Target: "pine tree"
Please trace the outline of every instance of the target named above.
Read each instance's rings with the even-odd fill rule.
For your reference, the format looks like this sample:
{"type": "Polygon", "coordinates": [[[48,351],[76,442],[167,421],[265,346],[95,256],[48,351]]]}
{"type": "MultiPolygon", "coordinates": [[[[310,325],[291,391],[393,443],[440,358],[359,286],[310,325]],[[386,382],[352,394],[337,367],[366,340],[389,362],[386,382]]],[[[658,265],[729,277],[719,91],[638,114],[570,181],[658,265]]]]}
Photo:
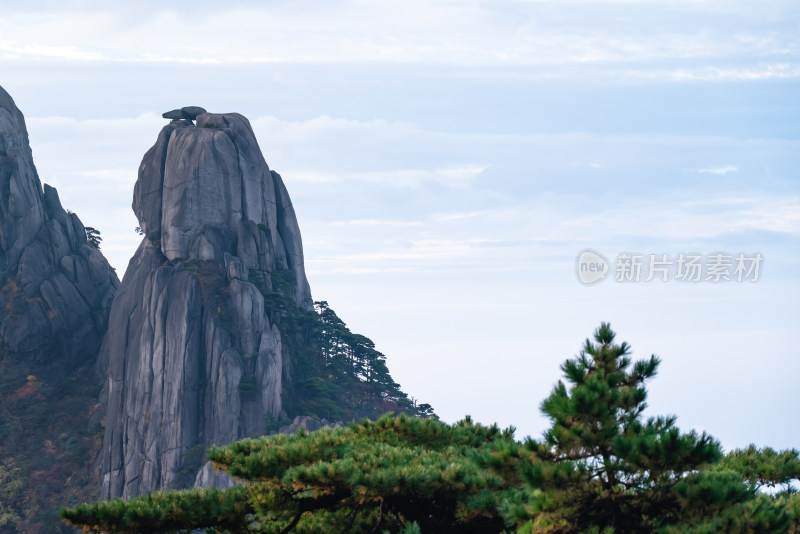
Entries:
{"type": "Polygon", "coordinates": [[[718,467],[724,469],[735,471],[760,489],[768,488],[789,494],[794,494],[798,490],[791,484],[800,478],[800,452],[796,449],[777,451],[769,447],[761,449],[752,444],[747,448],[733,450],[724,457],[718,467]]]}
{"type": "Polygon", "coordinates": [[[85,231],[87,239],[87,244],[95,249],[99,249],[102,241],[102,237],[100,235],[100,231],[92,227],[85,227],[85,231]]]}
{"type": "Polygon", "coordinates": [[[314,303],[316,313],[291,308],[291,303],[285,306],[296,324],[283,324],[290,341],[298,331],[299,319],[303,320],[301,339],[305,340],[293,363],[293,379],[287,388],[286,407],[288,413],[301,415],[312,414],[332,420],[357,420],[365,417],[374,419],[387,412],[432,417],[436,417],[430,405],[416,405],[392,378],[386,363],[386,358],[369,338],[352,332],[325,300],[314,303]]]}
{"type": "Polygon", "coordinates": [[[497,426],[485,427],[466,419],[454,425],[402,415],[398,417],[387,416],[337,429],[324,428],[314,432],[246,439],[222,448],[213,448],[208,456],[215,464],[246,484],[223,491],[202,489],[152,494],[126,501],[118,500],[64,510],[62,515],[70,524],[111,532],[150,532],[213,527],[227,533],[244,531],[314,533],[347,532],[499,533],[506,528],[500,509],[504,494],[520,482],[518,477],[487,468],[474,455],[479,450],[503,451],[520,448],[513,440],[513,428],[502,432],[497,426]]]}
{"type": "Polygon", "coordinates": [[[623,533],[653,532],[663,528],[665,532],[720,532],[745,531],[750,528],[765,532],[780,532],[792,519],[782,504],[756,494],[755,488],[731,470],[706,470],[722,457],[719,443],[704,433],[680,433],[674,417],[654,417],[642,420],[647,394],[643,383],[656,374],[660,361],[655,355],[632,364],[627,343],[614,344],[615,334],[606,322],[595,331],[594,342],[587,339],[579,355],[560,366],[569,385],[560,381],[541,405],[541,411],[553,422],[541,441],[528,440],[524,447],[530,454],[521,467],[529,489],[507,506],[508,520],[522,524],[521,532],[550,533],[606,532],[623,533]]]}

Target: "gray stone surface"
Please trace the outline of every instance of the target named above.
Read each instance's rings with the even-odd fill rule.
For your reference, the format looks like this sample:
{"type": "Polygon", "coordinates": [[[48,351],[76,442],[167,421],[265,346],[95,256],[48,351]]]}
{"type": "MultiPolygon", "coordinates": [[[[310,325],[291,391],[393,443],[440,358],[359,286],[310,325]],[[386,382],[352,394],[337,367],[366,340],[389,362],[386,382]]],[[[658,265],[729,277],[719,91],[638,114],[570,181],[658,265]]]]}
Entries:
{"type": "Polygon", "coordinates": [[[184,118],[188,120],[194,120],[200,115],[207,112],[204,108],[197,106],[188,106],[181,108],[181,112],[184,118]]]}
{"type": "Polygon", "coordinates": [[[34,164],[23,116],[8,93],[0,87],[0,357],[25,358],[37,363],[63,363],[77,365],[94,360],[107,326],[112,300],[119,282],[115,273],[100,252],[87,244],[85,229],[77,215],[64,210],[55,189],[45,184],[43,189],[34,164]]]}
{"type": "Polygon", "coordinates": [[[271,171],[276,188],[279,235],[284,243],[286,258],[289,268],[296,274],[298,282],[296,297],[298,305],[304,305],[313,304],[309,286],[304,272],[304,259],[300,232],[293,206],[281,177],[278,173],[271,171]]]}
{"type": "Polygon", "coordinates": [[[224,472],[217,471],[212,465],[211,462],[206,462],[199,471],[195,479],[194,486],[199,487],[230,488],[236,484],[236,480],[228,475],[224,472]]]}
{"type": "Polygon", "coordinates": [[[335,428],[339,428],[344,427],[344,423],[340,421],[334,422],[329,421],[326,419],[319,419],[308,416],[296,416],[290,425],[282,427],[278,430],[278,433],[283,434],[293,434],[301,430],[309,433],[324,427],[335,428]]]}
{"type": "Polygon", "coordinates": [[[178,120],[182,119],[188,121],[193,121],[200,115],[206,113],[204,108],[197,106],[188,106],[181,108],[162,113],[163,118],[178,120]]]}
{"type": "Polygon", "coordinates": [[[184,117],[183,113],[181,109],[176,109],[169,111],[162,114],[163,119],[164,118],[171,119],[183,119],[184,117]]]}
{"type": "Polygon", "coordinates": [[[112,306],[109,329],[98,362],[98,370],[108,378],[102,397],[107,407],[105,437],[99,460],[103,497],[129,497],[151,490],[231,483],[228,478],[215,475],[208,465],[192,464],[196,451],[265,432],[267,421],[281,416],[281,393],[288,356],[278,325],[280,317],[269,317],[261,290],[272,291],[272,274],[277,270],[291,269],[297,282],[288,295],[307,310],[313,307],[303,265],[302,244],[294,211],[283,183],[266,165],[247,118],[237,114],[198,113],[196,126],[176,120],[163,128],[154,145],[143,157],[134,191],[133,208],[146,235],[130,263],[112,306]]]}

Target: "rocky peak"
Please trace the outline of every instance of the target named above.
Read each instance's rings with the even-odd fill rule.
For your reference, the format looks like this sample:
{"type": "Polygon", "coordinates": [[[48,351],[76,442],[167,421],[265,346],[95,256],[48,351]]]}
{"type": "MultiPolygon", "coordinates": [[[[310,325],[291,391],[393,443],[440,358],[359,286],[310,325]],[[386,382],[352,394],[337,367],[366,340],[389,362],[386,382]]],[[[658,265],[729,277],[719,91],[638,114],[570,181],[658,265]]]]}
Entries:
{"type": "Polygon", "coordinates": [[[312,309],[311,295],[304,271],[302,243],[295,213],[281,177],[268,168],[247,118],[235,113],[213,114],[195,106],[163,114],[173,120],[161,130],[153,147],[143,157],[134,191],[133,207],[145,236],[129,266],[112,307],[109,333],[101,350],[100,370],[109,377],[103,394],[107,403],[107,423],[100,461],[103,497],[132,496],[149,490],[185,487],[195,482],[214,483],[208,473],[197,475],[206,448],[263,433],[267,422],[281,415],[281,388],[291,359],[279,328],[280,314],[268,313],[265,299],[277,294],[290,298],[297,307],[312,309]]]}
{"type": "Polygon", "coordinates": [[[57,191],[48,185],[42,186],[33,161],[24,118],[8,93],[0,87],[0,357],[26,358],[39,363],[65,363],[77,365],[94,359],[105,331],[112,300],[118,285],[117,276],[97,248],[87,242],[85,229],[78,216],[63,209],[57,191]]]}

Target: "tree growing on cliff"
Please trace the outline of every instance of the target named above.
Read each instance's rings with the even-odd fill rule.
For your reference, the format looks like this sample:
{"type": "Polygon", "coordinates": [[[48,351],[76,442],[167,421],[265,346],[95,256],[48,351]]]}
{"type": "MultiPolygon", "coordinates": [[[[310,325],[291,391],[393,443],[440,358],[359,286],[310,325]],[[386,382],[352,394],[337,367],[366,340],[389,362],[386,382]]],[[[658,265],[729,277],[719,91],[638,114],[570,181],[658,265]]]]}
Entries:
{"type": "Polygon", "coordinates": [[[99,250],[102,239],[100,235],[100,231],[92,227],[86,226],[85,231],[88,245],[92,247],[99,250]]]}
{"type": "MultiPolygon", "coordinates": [[[[314,312],[298,308],[295,303],[276,290],[264,296],[267,307],[283,310],[280,327],[289,343],[302,339],[294,348],[293,379],[287,386],[284,398],[286,410],[291,415],[311,414],[331,420],[353,421],[366,417],[374,419],[387,412],[434,417],[433,409],[427,404],[418,405],[403,392],[391,376],[384,355],[376,349],[374,342],[365,336],[352,332],[326,301],[316,301],[314,312]]],[[[273,272],[273,285],[278,289],[282,283],[291,285],[294,279],[282,280],[289,272],[283,271],[276,276],[273,272]]]]}

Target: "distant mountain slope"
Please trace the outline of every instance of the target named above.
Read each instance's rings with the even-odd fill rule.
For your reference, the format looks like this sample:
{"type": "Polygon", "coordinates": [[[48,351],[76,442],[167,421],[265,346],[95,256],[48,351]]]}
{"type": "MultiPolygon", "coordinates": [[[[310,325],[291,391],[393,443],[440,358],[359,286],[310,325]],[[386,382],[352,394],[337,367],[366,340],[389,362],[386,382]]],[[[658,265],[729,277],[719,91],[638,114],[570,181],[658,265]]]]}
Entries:
{"type": "Polygon", "coordinates": [[[0,354],[42,362],[66,361],[76,365],[94,358],[106,329],[109,312],[119,279],[98,249],[87,241],[86,231],[78,216],[63,210],[56,190],[46,184],[43,189],[34,165],[24,118],[9,95],[0,87],[0,311],[0,354]]]}
{"type": "Polygon", "coordinates": [[[89,477],[91,460],[97,453],[101,428],[99,422],[92,428],[89,421],[101,387],[93,371],[98,350],[107,327],[111,304],[119,282],[115,273],[93,242],[87,239],[87,231],[78,216],[62,208],[56,189],[41,183],[32,159],[24,117],[8,93],[0,87],[0,532],[49,532],[63,529],[56,517],[59,507],[97,496],[97,481],[89,477]]]}

